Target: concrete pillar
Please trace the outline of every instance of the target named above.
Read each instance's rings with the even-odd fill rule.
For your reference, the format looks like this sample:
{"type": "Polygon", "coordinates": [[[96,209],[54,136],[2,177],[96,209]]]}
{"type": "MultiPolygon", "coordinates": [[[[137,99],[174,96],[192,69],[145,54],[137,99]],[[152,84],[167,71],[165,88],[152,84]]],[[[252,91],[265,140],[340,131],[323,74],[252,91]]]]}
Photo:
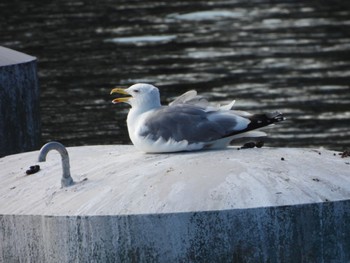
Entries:
{"type": "Polygon", "coordinates": [[[0,47],[0,157],[7,155],[33,150],[39,148],[41,133],[40,125],[39,92],[39,88],[37,74],[36,58],[4,47],[0,47]]]}
{"type": "Polygon", "coordinates": [[[227,150],[169,154],[142,154],[132,146],[89,146],[68,148],[72,174],[75,185],[61,188],[62,169],[60,155],[54,151],[49,153],[45,162],[40,162],[41,170],[37,173],[26,176],[24,171],[31,165],[35,164],[40,152],[31,152],[8,156],[0,159],[1,170],[0,179],[0,262],[204,262],[264,262],[268,263],[291,262],[350,262],[350,181],[349,158],[342,158],[338,153],[325,150],[278,148],[269,148],[238,150],[234,147],[227,150]]]}
{"type": "Polygon", "coordinates": [[[350,228],[349,221],[350,201],[308,204],[294,206],[257,208],[163,214],[118,215],[110,216],[30,216],[0,215],[0,226],[4,232],[0,247],[0,258],[6,262],[123,262],[267,262],[271,263],[288,262],[349,262],[350,228]]]}

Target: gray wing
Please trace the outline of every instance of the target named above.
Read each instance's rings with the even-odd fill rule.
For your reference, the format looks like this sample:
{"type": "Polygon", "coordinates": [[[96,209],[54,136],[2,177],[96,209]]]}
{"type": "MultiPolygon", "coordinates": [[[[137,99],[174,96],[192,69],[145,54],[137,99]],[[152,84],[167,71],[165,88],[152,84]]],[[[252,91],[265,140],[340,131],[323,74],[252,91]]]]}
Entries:
{"type": "Polygon", "coordinates": [[[232,110],[235,102],[235,100],[234,100],[230,103],[229,104],[220,106],[219,104],[215,105],[210,105],[207,99],[206,100],[203,96],[197,95],[197,90],[190,90],[176,98],[175,100],[169,103],[169,106],[174,106],[180,104],[187,104],[194,105],[199,107],[206,108],[206,111],[217,110],[232,110]]]}
{"type": "Polygon", "coordinates": [[[206,107],[210,104],[209,103],[206,99],[201,96],[197,95],[197,91],[195,90],[190,90],[176,98],[175,100],[169,103],[169,106],[174,106],[180,104],[189,104],[194,105],[205,108],[206,107]]]}
{"type": "Polygon", "coordinates": [[[227,111],[215,111],[207,112],[206,109],[195,105],[185,104],[179,104],[169,107],[162,107],[154,111],[145,121],[146,129],[139,135],[143,136],[147,136],[155,140],[159,139],[161,137],[166,140],[171,138],[177,141],[187,140],[189,143],[204,142],[208,142],[229,136],[237,131],[247,128],[250,121],[242,117],[232,114],[227,111]]]}

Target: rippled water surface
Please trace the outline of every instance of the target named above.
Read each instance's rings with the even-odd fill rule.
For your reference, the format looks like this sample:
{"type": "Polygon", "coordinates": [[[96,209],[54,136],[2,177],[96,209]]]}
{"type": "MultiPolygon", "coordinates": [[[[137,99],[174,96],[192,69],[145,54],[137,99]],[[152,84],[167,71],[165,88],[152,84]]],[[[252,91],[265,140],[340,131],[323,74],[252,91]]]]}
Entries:
{"type": "Polygon", "coordinates": [[[268,146],[283,146],[324,147],[340,150],[350,146],[350,1],[268,1],[264,0],[246,1],[109,1],[33,1],[1,1],[0,6],[0,45],[15,49],[38,57],[41,98],[43,142],[56,139],[69,146],[77,145],[130,143],[127,133],[125,121],[128,107],[124,105],[114,105],[110,102],[114,97],[108,93],[116,85],[129,85],[139,82],[153,83],[160,88],[163,103],[167,103],[176,96],[190,89],[196,89],[210,100],[223,103],[236,99],[236,108],[255,113],[278,110],[285,113],[288,120],[269,129],[268,146]]]}

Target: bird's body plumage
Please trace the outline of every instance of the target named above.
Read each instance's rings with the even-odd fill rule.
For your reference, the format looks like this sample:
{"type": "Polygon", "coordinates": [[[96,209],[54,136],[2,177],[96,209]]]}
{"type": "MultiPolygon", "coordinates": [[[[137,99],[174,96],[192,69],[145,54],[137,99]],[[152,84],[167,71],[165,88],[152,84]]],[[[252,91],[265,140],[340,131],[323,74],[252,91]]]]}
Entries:
{"type": "Polygon", "coordinates": [[[132,107],[129,112],[127,119],[128,132],[131,140],[136,147],[145,152],[173,152],[199,150],[205,148],[224,148],[233,140],[237,138],[263,136],[265,133],[254,130],[284,119],[279,112],[268,114],[252,115],[246,112],[243,112],[231,110],[234,102],[224,106],[212,106],[194,91],[188,92],[179,97],[167,106],[160,105],[159,92],[157,88],[148,84],[136,84],[123,91],[119,89],[113,91],[125,94],[129,94],[133,97],[117,99],[113,102],[128,102],[132,107]]]}

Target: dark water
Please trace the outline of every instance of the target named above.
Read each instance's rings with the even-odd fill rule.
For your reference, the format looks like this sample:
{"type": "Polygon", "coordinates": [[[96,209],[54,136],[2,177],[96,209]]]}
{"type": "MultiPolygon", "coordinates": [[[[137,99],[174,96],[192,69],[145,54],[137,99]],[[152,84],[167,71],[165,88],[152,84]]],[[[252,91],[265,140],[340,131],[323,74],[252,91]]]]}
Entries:
{"type": "Polygon", "coordinates": [[[265,0],[245,1],[109,1],[45,1],[33,0],[29,1],[0,1],[0,45],[27,53],[38,58],[39,76],[41,87],[41,103],[43,142],[56,139],[69,146],[77,145],[129,143],[125,122],[127,110],[127,105],[111,105],[109,91],[116,85],[128,85],[139,82],[153,83],[161,89],[161,95],[164,103],[189,89],[196,89],[211,100],[224,103],[236,98],[236,108],[253,112],[281,110],[289,120],[270,129],[269,146],[323,147],[341,150],[350,146],[350,1],[269,1],[265,0]]]}

